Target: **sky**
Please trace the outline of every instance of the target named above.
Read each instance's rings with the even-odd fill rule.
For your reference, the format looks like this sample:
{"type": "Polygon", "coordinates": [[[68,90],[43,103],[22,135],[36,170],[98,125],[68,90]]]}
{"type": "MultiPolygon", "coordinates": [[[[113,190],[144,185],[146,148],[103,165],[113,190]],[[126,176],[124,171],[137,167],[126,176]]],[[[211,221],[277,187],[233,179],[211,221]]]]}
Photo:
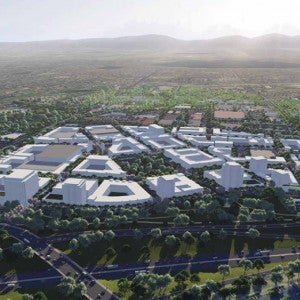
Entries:
{"type": "Polygon", "coordinates": [[[229,35],[240,35],[251,37],[272,33],[279,33],[291,35],[300,35],[300,0],[0,0],[0,42],[32,41],[43,40],[113,37],[152,34],[166,35],[185,40],[214,38],[229,35]]]}

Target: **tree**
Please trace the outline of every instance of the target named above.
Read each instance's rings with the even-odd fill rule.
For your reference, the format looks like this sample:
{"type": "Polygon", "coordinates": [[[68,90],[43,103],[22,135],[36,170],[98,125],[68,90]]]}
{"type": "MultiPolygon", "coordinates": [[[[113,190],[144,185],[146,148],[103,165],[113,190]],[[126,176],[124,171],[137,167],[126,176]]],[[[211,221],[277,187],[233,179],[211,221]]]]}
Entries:
{"type": "Polygon", "coordinates": [[[166,235],[165,242],[168,247],[174,247],[172,246],[176,245],[177,241],[176,237],[173,235],[168,235],[167,237],[166,235]]]}
{"type": "Polygon", "coordinates": [[[9,236],[8,231],[4,229],[1,229],[0,232],[0,240],[2,240],[2,241],[8,238],[9,236]]]}
{"type": "Polygon", "coordinates": [[[176,274],[174,278],[174,280],[178,285],[180,288],[184,288],[185,286],[185,282],[187,279],[185,275],[180,272],[176,274]]]}
{"type": "Polygon", "coordinates": [[[153,228],[150,233],[153,238],[156,239],[160,238],[162,236],[161,229],[159,228],[153,228]]]}
{"type": "Polygon", "coordinates": [[[218,288],[218,284],[213,280],[207,280],[205,284],[205,285],[210,291],[210,292],[214,293],[217,292],[218,288]]]}
{"type": "Polygon", "coordinates": [[[256,268],[258,272],[262,269],[264,268],[264,261],[261,259],[256,259],[253,263],[253,268],[256,268]]]}
{"type": "Polygon", "coordinates": [[[134,231],[134,236],[136,240],[140,240],[143,236],[143,232],[140,230],[136,228],[134,231]]]}
{"type": "Polygon", "coordinates": [[[29,294],[23,294],[22,296],[22,300],[34,300],[34,296],[29,294]]]}
{"type": "Polygon", "coordinates": [[[25,259],[29,259],[33,258],[34,254],[34,252],[32,248],[31,247],[27,247],[23,250],[22,255],[25,259]]]}
{"type": "Polygon", "coordinates": [[[190,220],[189,216],[185,214],[179,214],[178,216],[174,218],[175,227],[176,226],[187,226],[189,224],[190,220]]]}
{"type": "Polygon", "coordinates": [[[272,271],[271,276],[271,281],[275,284],[276,288],[279,282],[280,284],[283,280],[283,274],[282,272],[272,271]]]}
{"type": "Polygon", "coordinates": [[[288,270],[294,272],[292,273],[297,273],[299,279],[300,271],[300,259],[296,259],[295,261],[289,263],[288,266],[288,270]]]}
{"type": "Polygon", "coordinates": [[[120,294],[123,295],[127,293],[130,287],[130,281],[126,278],[122,278],[118,280],[117,284],[120,294]]]}
{"type": "Polygon", "coordinates": [[[73,294],[76,297],[74,298],[82,299],[82,298],[87,292],[87,288],[84,282],[81,282],[77,284],[74,289],[73,294]]]}
{"type": "Polygon", "coordinates": [[[191,204],[190,201],[186,200],[183,205],[185,206],[183,207],[187,210],[191,208],[191,204]]]}
{"type": "Polygon", "coordinates": [[[224,282],[225,277],[230,275],[231,271],[231,269],[229,265],[227,264],[222,264],[224,265],[219,265],[218,268],[219,273],[223,276],[223,280],[222,278],[223,282],[224,282]]]}
{"type": "Polygon", "coordinates": [[[182,238],[185,243],[189,245],[191,245],[194,241],[193,235],[188,231],[187,231],[183,234],[182,238]]]}
{"type": "Polygon", "coordinates": [[[157,287],[161,290],[167,287],[172,281],[172,277],[168,274],[164,275],[158,275],[158,277],[156,279],[156,283],[157,287]]]}
{"type": "Polygon", "coordinates": [[[265,210],[263,209],[254,209],[251,213],[250,215],[253,220],[261,221],[265,221],[267,218],[267,214],[265,210]]]}
{"type": "Polygon", "coordinates": [[[260,236],[260,232],[256,229],[252,228],[250,228],[247,233],[248,235],[249,233],[250,238],[254,239],[259,237],[260,236]]]}
{"type": "Polygon", "coordinates": [[[210,233],[207,231],[203,231],[205,232],[202,232],[200,236],[200,240],[205,244],[210,240],[210,233]]]}
{"type": "Polygon", "coordinates": [[[242,267],[243,267],[244,271],[244,275],[245,275],[247,271],[253,268],[253,264],[251,260],[246,259],[242,259],[239,263],[239,266],[242,267]]]}
{"type": "Polygon", "coordinates": [[[227,231],[222,228],[219,233],[218,237],[222,240],[226,239],[227,237],[227,231]]]}
{"type": "Polygon", "coordinates": [[[193,283],[199,283],[200,282],[200,278],[199,274],[195,273],[193,273],[190,278],[190,281],[193,283]]]}
{"type": "Polygon", "coordinates": [[[19,243],[13,243],[11,247],[11,251],[15,254],[17,255],[21,255],[24,248],[24,245],[22,243],[18,242],[19,243]]]}
{"type": "Polygon", "coordinates": [[[59,291],[62,295],[67,296],[67,297],[72,295],[76,286],[75,279],[71,277],[64,277],[61,281],[61,283],[57,285],[57,287],[59,291]]]}
{"type": "Polygon", "coordinates": [[[100,219],[96,217],[93,221],[93,224],[94,228],[98,229],[100,227],[101,223],[100,219]]]}
{"type": "Polygon", "coordinates": [[[74,238],[69,242],[69,247],[72,252],[74,252],[78,250],[80,246],[78,240],[74,238]]]}
{"type": "Polygon", "coordinates": [[[228,287],[223,287],[225,286],[221,287],[218,291],[218,295],[222,297],[225,300],[232,294],[232,289],[228,287]]]}
{"type": "Polygon", "coordinates": [[[110,241],[112,241],[114,239],[115,235],[115,233],[111,230],[109,230],[105,232],[104,235],[104,239],[109,242],[110,241]]]}
{"type": "Polygon", "coordinates": [[[134,294],[135,294],[139,297],[143,299],[145,299],[145,297],[148,292],[148,290],[145,284],[144,284],[138,283],[140,284],[137,284],[133,286],[133,290],[134,294]]]}
{"type": "Polygon", "coordinates": [[[34,300],[46,300],[49,298],[43,293],[45,292],[39,291],[35,293],[34,296],[34,300]]]}

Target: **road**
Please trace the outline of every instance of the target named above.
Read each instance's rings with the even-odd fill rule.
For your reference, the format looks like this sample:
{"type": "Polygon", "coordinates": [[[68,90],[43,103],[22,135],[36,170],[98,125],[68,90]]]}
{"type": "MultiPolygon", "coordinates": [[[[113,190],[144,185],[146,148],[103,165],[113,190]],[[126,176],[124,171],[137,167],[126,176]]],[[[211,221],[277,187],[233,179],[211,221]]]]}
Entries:
{"type": "MultiPolygon", "coordinates": [[[[221,228],[225,229],[229,235],[234,231],[237,232],[242,231],[244,236],[246,231],[250,228],[263,229],[275,229],[296,228],[300,227],[300,223],[289,223],[287,224],[263,224],[241,225],[209,225],[209,224],[193,226],[177,227],[173,227],[161,228],[162,233],[163,235],[170,234],[182,234],[187,231],[189,231],[193,234],[197,234],[207,230],[214,233],[218,233],[221,228]]],[[[84,232],[73,232],[71,233],[57,234],[41,238],[50,244],[58,242],[69,241],[73,238],[77,237],[84,232]]],[[[135,235],[134,230],[132,229],[117,229],[113,231],[116,235],[116,237],[131,237],[135,235]]],[[[276,238],[280,239],[283,238],[283,234],[271,233],[273,234],[265,234],[261,237],[268,238],[276,238]]],[[[145,236],[150,234],[152,228],[142,228],[141,230],[145,236]]],[[[294,236],[290,236],[291,238],[300,239],[300,235],[296,235],[294,236]]]]}
{"type": "MultiPolygon", "coordinates": [[[[32,247],[39,256],[58,272],[58,274],[18,274],[18,278],[14,280],[8,278],[4,280],[4,284],[13,283],[19,283],[27,286],[41,281],[46,284],[57,281],[64,276],[73,276],[79,281],[85,281],[88,288],[88,294],[91,299],[96,299],[97,295],[103,293],[103,299],[118,299],[112,293],[103,286],[96,282],[95,279],[114,279],[134,275],[138,272],[152,272],[160,274],[171,273],[176,273],[183,269],[188,268],[193,272],[215,267],[219,264],[229,264],[235,267],[241,258],[240,256],[228,257],[228,255],[206,256],[200,255],[191,258],[183,257],[165,260],[146,262],[134,262],[130,264],[122,265],[117,265],[112,269],[108,269],[105,265],[91,266],[83,268],[69,258],[58,250],[49,245],[50,242],[68,241],[81,233],[69,233],[41,238],[26,230],[13,226],[3,224],[2,226],[16,239],[32,247]]],[[[229,235],[245,236],[245,232],[251,227],[262,228],[269,228],[274,229],[292,227],[300,227],[299,223],[291,224],[271,224],[241,225],[237,226],[229,225],[207,225],[169,228],[162,228],[162,234],[182,234],[187,230],[193,233],[197,233],[206,230],[217,234],[221,228],[225,229],[229,235]]],[[[284,260],[293,260],[299,257],[299,253],[292,253],[291,249],[278,249],[273,251],[265,259],[271,262],[280,262],[284,260]]],[[[121,230],[115,230],[116,237],[125,236],[133,236],[134,232],[130,229],[123,229],[121,230]]],[[[262,234],[261,238],[277,238],[279,234],[262,234]]],[[[244,253],[245,257],[252,259],[259,258],[252,253],[244,253]]],[[[144,234],[150,234],[151,228],[143,229],[144,234]]],[[[293,237],[300,240],[300,236],[293,237]]]]}
{"type": "Polygon", "coordinates": [[[89,299],[97,299],[98,295],[101,295],[101,299],[105,300],[112,299],[119,299],[112,292],[102,285],[97,282],[94,276],[90,274],[84,269],[61,252],[48,244],[41,238],[28,231],[18,227],[6,224],[1,224],[2,228],[7,230],[10,235],[17,240],[33,248],[36,254],[53,268],[62,276],[71,276],[75,278],[77,282],[85,282],[87,289],[87,295],[89,299]]]}
{"type": "MultiPolygon", "coordinates": [[[[161,274],[172,273],[176,273],[184,269],[189,268],[193,272],[200,271],[206,268],[210,268],[215,267],[220,264],[230,264],[232,267],[237,266],[242,257],[237,256],[232,258],[224,257],[210,257],[198,256],[191,259],[182,257],[182,258],[173,259],[168,261],[157,261],[149,263],[143,262],[138,262],[127,265],[120,265],[113,269],[108,269],[104,266],[97,266],[85,268],[85,270],[95,278],[100,279],[118,279],[120,278],[134,275],[139,272],[151,272],[161,274]]],[[[299,258],[300,252],[293,253],[290,249],[279,249],[273,251],[270,255],[266,255],[262,257],[254,256],[250,256],[250,253],[245,253],[245,257],[252,260],[260,258],[266,261],[280,263],[284,261],[291,261],[299,258]]],[[[31,283],[35,281],[51,282],[54,279],[60,279],[61,275],[51,276],[47,276],[37,275],[30,278],[24,278],[27,276],[19,276],[18,280],[6,280],[4,284],[13,283],[31,283]]]]}

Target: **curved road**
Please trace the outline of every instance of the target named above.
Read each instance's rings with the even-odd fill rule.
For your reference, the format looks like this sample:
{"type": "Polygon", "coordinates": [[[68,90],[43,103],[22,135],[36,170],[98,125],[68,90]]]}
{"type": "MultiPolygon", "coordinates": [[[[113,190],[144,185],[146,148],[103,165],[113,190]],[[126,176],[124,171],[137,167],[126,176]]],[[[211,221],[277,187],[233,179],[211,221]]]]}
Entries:
{"type": "Polygon", "coordinates": [[[6,224],[1,224],[2,228],[7,230],[12,237],[28,246],[32,247],[36,254],[53,268],[60,274],[63,276],[71,276],[75,278],[77,282],[85,282],[87,289],[87,297],[90,299],[101,299],[105,300],[112,299],[119,299],[112,292],[102,285],[98,283],[93,275],[89,274],[86,270],[70,259],[70,258],[48,244],[42,239],[34,234],[28,231],[18,227],[6,224]]]}

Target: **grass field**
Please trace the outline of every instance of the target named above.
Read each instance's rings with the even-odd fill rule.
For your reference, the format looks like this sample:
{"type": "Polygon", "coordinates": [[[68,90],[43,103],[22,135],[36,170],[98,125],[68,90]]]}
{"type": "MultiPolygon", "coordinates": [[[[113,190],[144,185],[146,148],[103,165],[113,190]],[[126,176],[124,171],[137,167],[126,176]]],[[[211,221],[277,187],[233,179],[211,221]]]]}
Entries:
{"type": "MultiPolygon", "coordinates": [[[[223,280],[222,275],[217,272],[199,272],[201,273],[196,273],[199,275],[200,279],[200,284],[204,283],[208,280],[213,280],[217,282],[219,282],[223,280]]],[[[102,280],[102,279],[98,281],[115,293],[118,293],[118,288],[117,284],[118,280],[102,280]]],[[[231,269],[231,274],[227,277],[224,279],[229,279],[239,277],[243,275],[244,273],[244,269],[240,267],[234,267],[232,268],[231,269]]],[[[176,282],[173,280],[171,284],[163,291],[163,294],[167,294],[169,293],[176,288],[176,282]]],[[[277,265],[279,264],[277,263],[270,263],[265,265],[265,267],[262,271],[266,271],[270,270],[277,265]]],[[[129,292],[122,296],[122,299],[127,299],[131,297],[133,292],[129,291],[127,291],[129,292]]],[[[253,274],[257,274],[257,270],[253,269],[247,272],[247,275],[253,274]]],[[[187,287],[191,287],[194,283],[193,283],[188,280],[186,283],[187,283],[187,287]]],[[[284,268],[288,263],[289,262],[282,262],[281,264],[284,268]]],[[[159,296],[161,292],[157,291],[154,296],[159,296]]]]}
{"type": "Polygon", "coordinates": [[[228,238],[221,241],[216,238],[211,239],[206,245],[200,244],[196,238],[190,246],[180,240],[179,245],[168,247],[164,241],[165,237],[155,240],[149,237],[144,237],[140,240],[136,240],[132,238],[124,237],[115,239],[110,243],[100,242],[78,252],[71,252],[67,243],[57,243],[53,245],[61,250],[82,266],[95,265],[101,264],[105,265],[112,264],[123,264],[138,261],[143,261],[148,259],[155,260],[168,259],[188,255],[192,257],[196,255],[206,255],[213,256],[228,255],[228,257],[243,250],[270,249],[290,248],[294,246],[300,246],[300,242],[288,239],[284,240],[257,239],[253,240],[246,238],[239,238],[232,239],[228,238]],[[106,254],[106,249],[110,247],[114,248],[116,254],[110,257],[106,254]],[[125,249],[123,245],[129,245],[129,248],[125,249]]]}
{"type": "MultiPolygon", "coordinates": [[[[26,294],[34,294],[39,290],[14,290],[2,295],[0,292],[0,300],[21,300],[23,295],[26,294]]],[[[73,299],[66,297],[65,297],[60,294],[55,286],[45,289],[41,289],[43,288],[39,289],[44,292],[48,299],[49,300],[57,299],[58,300],[73,300],[73,299]]]]}

